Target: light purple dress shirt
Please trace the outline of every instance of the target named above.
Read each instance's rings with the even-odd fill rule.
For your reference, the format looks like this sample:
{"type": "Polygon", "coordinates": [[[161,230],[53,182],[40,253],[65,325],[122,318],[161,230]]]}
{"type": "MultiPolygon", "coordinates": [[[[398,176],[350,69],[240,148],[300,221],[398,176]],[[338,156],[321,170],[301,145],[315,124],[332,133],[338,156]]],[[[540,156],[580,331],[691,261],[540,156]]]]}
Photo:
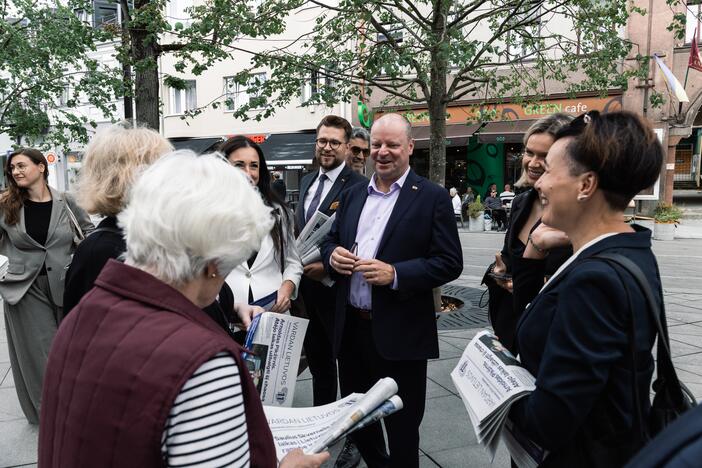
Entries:
{"type": "MultiPolygon", "coordinates": [[[[368,195],[359,218],[357,232],[355,241],[357,245],[356,255],[362,259],[372,259],[376,256],[380,242],[403,185],[408,175],[410,168],[396,181],[392,184],[389,193],[380,192],[377,188],[375,174],[367,187],[368,195]]],[[[353,274],[350,281],[349,303],[355,308],[371,310],[372,304],[371,285],[367,283],[361,272],[353,274]]],[[[391,287],[396,290],[399,284],[396,273],[391,287]]]]}

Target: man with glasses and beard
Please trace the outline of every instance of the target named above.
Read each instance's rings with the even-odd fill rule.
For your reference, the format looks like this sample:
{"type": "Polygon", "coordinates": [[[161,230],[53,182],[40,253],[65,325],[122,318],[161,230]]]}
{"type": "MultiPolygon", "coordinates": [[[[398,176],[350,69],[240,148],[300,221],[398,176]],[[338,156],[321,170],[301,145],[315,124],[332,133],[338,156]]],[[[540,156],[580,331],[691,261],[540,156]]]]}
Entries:
{"type": "Polygon", "coordinates": [[[368,131],[361,127],[354,127],[351,136],[349,144],[349,151],[347,155],[346,162],[347,165],[360,174],[365,175],[365,169],[366,161],[370,154],[370,135],[368,131]]]}
{"type": "MultiPolygon", "coordinates": [[[[323,117],[317,128],[315,155],[319,169],[304,176],[300,183],[300,198],[295,215],[296,230],[299,233],[318,211],[331,217],[339,205],[338,199],[342,190],[360,182],[368,182],[365,178],[352,170],[345,162],[352,130],[350,123],[346,119],[333,115],[323,117]]],[[[321,261],[304,266],[300,287],[300,291],[310,321],[305,341],[305,346],[307,358],[313,378],[313,391],[314,405],[318,406],[336,401],[337,393],[337,380],[335,360],[332,355],[330,336],[333,325],[335,286],[327,287],[320,282],[327,276],[321,261]]]]}
{"type": "MultiPolygon", "coordinates": [[[[316,210],[331,217],[339,205],[339,198],[341,191],[358,183],[369,181],[346,163],[352,136],[352,127],[346,119],[332,115],[323,118],[317,128],[315,155],[319,169],[304,176],[300,183],[300,197],[294,218],[298,234],[314,216],[316,210]]],[[[315,407],[337,401],[337,372],[336,361],[333,355],[331,338],[334,328],[334,320],[336,293],[336,286],[328,287],[321,283],[326,275],[322,262],[318,261],[305,266],[300,284],[300,293],[309,319],[309,323],[304,343],[307,361],[313,378],[313,399],[315,407]]],[[[351,445],[343,450],[337,466],[346,468],[356,466],[360,460],[360,455],[355,446],[351,445]]],[[[369,144],[362,141],[366,148],[369,144]]]]}

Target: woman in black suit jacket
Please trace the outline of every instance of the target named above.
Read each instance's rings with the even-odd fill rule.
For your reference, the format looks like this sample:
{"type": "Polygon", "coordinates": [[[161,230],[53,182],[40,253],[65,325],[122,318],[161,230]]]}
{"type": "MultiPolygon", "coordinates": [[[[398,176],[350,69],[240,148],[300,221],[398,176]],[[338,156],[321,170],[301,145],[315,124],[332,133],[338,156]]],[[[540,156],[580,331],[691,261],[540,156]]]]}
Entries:
{"type": "MultiPolygon", "coordinates": [[[[513,264],[521,259],[530,232],[540,224],[541,210],[537,192],[533,187],[544,172],[544,160],[557,132],[572,120],[571,116],[559,113],[538,120],[529,129],[524,138],[524,152],[522,156],[522,175],[515,185],[526,190],[514,198],[511,205],[511,220],[505,234],[504,243],[501,253],[497,254],[495,263],[489,270],[498,275],[512,276],[513,264]]],[[[493,328],[503,345],[516,355],[515,332],[517,322],[524,308],[533,298],[523,296],[513,297],[512,281],[495,279],[486,274],[482,281],[488,286],[490,295],[489,314],[493,328]]],[[[553,274],[557,269],[573,252],[570,246],[556,248],[549,256],[545,270],[547,276],[553,274]]],[[[544,278],[540,270],[535,277],[543,283],[544,278]]]]}
{"type": "Polygon", "coordinates": [[[541,225],[530,234],[523,256],[529,265],[514,266],[515,293],[533,294],[542,289],[523,314],[517,326],[517,344],[523,365],[536,377],[536,390],[513,407],[509,413],[518,430],[550,452],[541,466],[622,466],[642,443],[641,421],[637,417],[637,405],[645,421],[650,408],[649,391],[654,364],[651,352],[655,337],[655,330],[642,292],[630,274],[594,256],[605,253],[619,253],[631,260],[643,271],[659,304],[663,301],[657,263],[651,250],[650,231],[624,223],[624,209],[636,193],[652,185],[658,177],[663,159],[663,149],[650,127],[634,114],[622,112],[601,115],[593,111],[579,118],[558,133],[545,161],[545,172],[535,185],[543,208],[541,225]],[[534,272],[544,271],[548,249],[572,242],[575,254],[543,285],[534,272]],[[634,400],[632,348],[635,356],[639,401],[634,400]],[[629,339],[630,326],[634,331],[632,344],[629,339]]]}

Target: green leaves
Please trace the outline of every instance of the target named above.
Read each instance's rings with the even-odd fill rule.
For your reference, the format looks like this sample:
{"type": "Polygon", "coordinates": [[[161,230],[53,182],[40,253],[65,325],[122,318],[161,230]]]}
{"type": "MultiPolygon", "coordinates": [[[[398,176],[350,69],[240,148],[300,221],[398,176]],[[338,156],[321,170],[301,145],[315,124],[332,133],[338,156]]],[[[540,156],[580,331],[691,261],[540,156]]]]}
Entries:
{"type": "Polygon", "coordinates": [[[59,3],[34,2],[30,0],[14,0],[0,4],[0,12],[4,21],[0,23],[0,132],[7,133],[15,140],[22,138],[23,144],[35,144],[39,142],[44,146],[65,146],[74,141],[87,141],[85,125],[88,119],[75,115],[77,107],[91,105],[109,116],[115,107],[112,103],[123,90],[118,70],[95,59],[98,42],[111,37],[111,32],[101,29],[94,29],[81,19],[83,11],[90,18],[91,3],[83,0],[71,0],[59,3]]]}

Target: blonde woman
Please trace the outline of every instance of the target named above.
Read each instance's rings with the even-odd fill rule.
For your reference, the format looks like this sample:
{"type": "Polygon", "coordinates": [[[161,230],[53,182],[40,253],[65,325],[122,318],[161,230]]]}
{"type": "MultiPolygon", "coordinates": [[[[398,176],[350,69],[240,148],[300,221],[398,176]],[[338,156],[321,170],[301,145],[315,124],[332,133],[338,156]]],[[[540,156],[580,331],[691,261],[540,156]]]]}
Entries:
{"type": "Polygon", "coordinates": [[[0,197],[0,253],[9,259],[8,273],[0,282],[0,294],[3,300],[10,362],[18,398],[23,412],[30,423],[38,425],[43,376],[49,350],[63,312],[64,266],[69,263],[74,247],[74,238],[79,229],[85,233],[93,229],[87,214],[76,204],[72,197],[48,186],[48,163],[43,154],[36,149],[24,148],[14,152],[8,157],[4,173],[9,187],[0,197]]]}
{"type": "Polygon", "coordinates": [[[172,145],[158,133],[148,128],[130,128],[120,125],[114,125],[95,135],[86,150],[78,184],[78,202],[87,212],[105,217],[94,232],[82,242],[76,251],[66,276],[66,285],[64,295],[64,305],[66,312],[70,311],[93,286],[94,282],[108,259],[119,257],[126,249],[122,231],[117,225],[117,216],[123,209],[126,203],[126,196],[138,172],[154,162],[164,154],[173,150],[172,145]]]}

